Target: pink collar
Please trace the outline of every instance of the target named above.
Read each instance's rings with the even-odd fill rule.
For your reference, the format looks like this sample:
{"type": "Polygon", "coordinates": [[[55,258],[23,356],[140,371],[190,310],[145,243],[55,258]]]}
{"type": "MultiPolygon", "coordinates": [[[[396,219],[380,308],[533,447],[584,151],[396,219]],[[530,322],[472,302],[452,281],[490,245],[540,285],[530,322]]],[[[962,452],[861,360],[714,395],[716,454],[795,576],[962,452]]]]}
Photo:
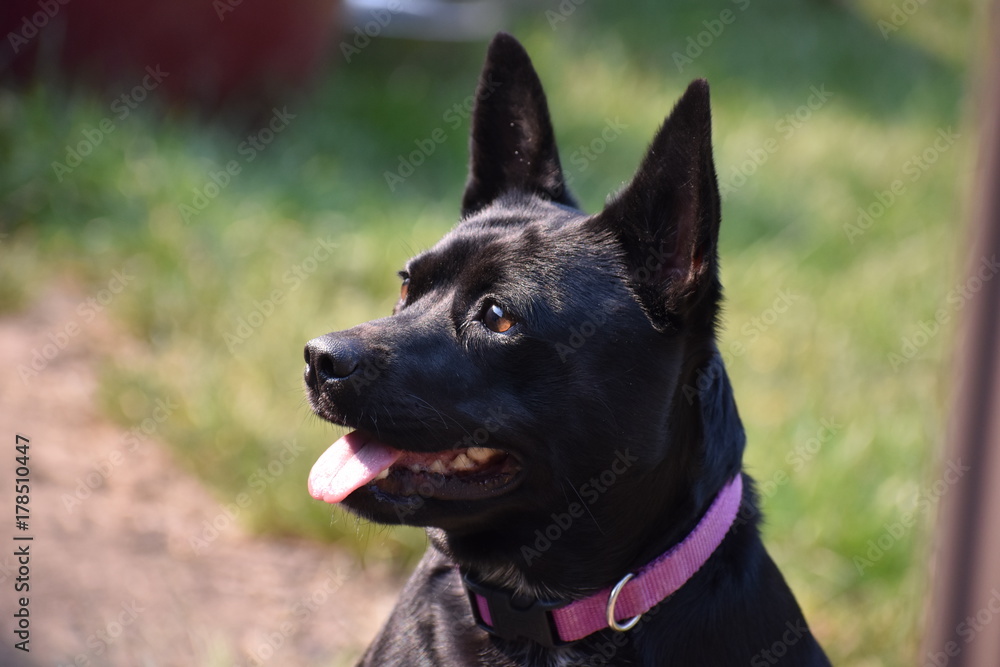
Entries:
{"type": "Polygon", "coordinates": [[[467,575],[463,577],[477,625],[491,634],[510,639],[520,638],[529,639],[548,647],[566,645],[606,628],[623,632],[632,628],[644,614],[683,586],[704,564],[721,543],[735,521],[742,497],[742,477],[738,473],[719,493],[702,519],[686,538],[656,559],[633,573],[626,574],[615,586],[604,589],[586,598],[568,603],[533,600],[521,605],[510,593],[473,582],[467,575]]]}

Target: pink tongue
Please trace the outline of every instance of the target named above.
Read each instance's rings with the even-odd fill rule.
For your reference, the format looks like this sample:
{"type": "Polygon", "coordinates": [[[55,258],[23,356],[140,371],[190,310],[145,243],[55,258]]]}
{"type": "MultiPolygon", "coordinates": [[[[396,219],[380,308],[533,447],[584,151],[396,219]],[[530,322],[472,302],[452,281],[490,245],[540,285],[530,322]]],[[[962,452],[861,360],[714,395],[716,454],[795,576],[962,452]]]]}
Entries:
{"type": "Polygon", "coordinates": [[[345,499],[350,493],[373,480],[376,476],[390,467],[403,453],[355,431],[344,435],[334,443],[321,455],[312,468],[308,481],[309,492],[312,497],[330,503],[338,503],[345,499]]]}

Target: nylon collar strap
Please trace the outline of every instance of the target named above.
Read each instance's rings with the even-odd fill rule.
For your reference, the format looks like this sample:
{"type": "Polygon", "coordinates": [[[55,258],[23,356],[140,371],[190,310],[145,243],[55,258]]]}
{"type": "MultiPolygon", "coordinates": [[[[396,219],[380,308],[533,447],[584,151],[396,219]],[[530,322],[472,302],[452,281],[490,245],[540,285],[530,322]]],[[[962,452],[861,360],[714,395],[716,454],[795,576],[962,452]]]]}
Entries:
{"type": "Polygon", "coordinates": [[[531,600],[524,604],[514,598],[509,592],[476,583],[467,576],[462,576],[477,625],[491,634],[508,639],[527,639],[548,647],[567,645],[606,628],[624,632],[635,625],[643,614],[678,590],[700,569],[721,543],[733,524],[738,512],[742,497],[742,477],[738,473],[721,490],[697,526],[682,541],[660,556],[633,573],[626,574],[615,586],[604,589],[586,598],[568,603],[531,600]]]}

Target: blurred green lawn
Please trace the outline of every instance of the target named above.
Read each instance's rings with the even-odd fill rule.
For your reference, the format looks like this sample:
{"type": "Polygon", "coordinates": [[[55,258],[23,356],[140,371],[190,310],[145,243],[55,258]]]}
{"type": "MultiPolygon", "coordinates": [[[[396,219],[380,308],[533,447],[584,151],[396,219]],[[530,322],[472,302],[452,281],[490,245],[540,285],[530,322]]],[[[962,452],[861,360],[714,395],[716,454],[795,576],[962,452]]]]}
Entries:
{"type": "MultiPolygon", "coordinates": [[[[521,16],[512,31],[526,43],[546,87],[565,165],[585,209],[594,210],[631,175],[649,139],[690,79],[705,75],[712,85],[717,170],[725,189],[722,259],[728,305],[722,342],[749,437],[747,464],[765,492],[766,541],[836,665],[915,665],[928,573],[928,541],[937,507],[938,451],[945,423],[947,364],[962,301],[947,297],[956,284],[974,142],[967,88],[981,10],[970,0],[926,4],[885,36],[893,2],[773,1],[600,3],[590,0],[566,15],[550,1],[521,16]],[[942,307],[951,321],[937,332],[927,325],[942,307]],[[934,143],[951,129],[959,139],[934,143]],[[916,524],[898,527],[911,510],[916,524]],[[859,225],[859,206],[872,214],[859,225]]],[[[396,271],[410,254],[428,246],[454,223],[465,174],[467,125],[462,106],[472,92],[485,46],[375,40],[345,64],[335,48],[333,70],[314,92],[283,105],[294,117],[251,162],[239,146],[268,120],[247,124],[201,123],[146,103],[108,133],[80,165],[59,180],[51,165],[107,118],[109,100],[98,94],[57,92],[42,85],[0,97],[0,309],[15,313],[42,296],[54,280],[71,280],[84,296],[99,292],[118,271],[135,277],[101,312],[143,343],[142,353],[107,360],[101,402],[126,430],[150,417],[159,398],[180,406],[154,432],[227,504],[245,492],[253,500],[240,519],[255,531],[340,541],[367,559],[393,557],[406,564],[424,547],[421,532],[364,526],[307,496],[304,479],[314,459],[338,433],[311,415],[301,389],[302,344],[313,336],[389,312],[398,290],[396,271]],[[440,128],[434,153],[391,191],[384,175],[440,128]],[[234,159],[241,170],[227,181],[217,173],[234,159]],[[195,215],[179,206],[206,203],[195,215]]]]}

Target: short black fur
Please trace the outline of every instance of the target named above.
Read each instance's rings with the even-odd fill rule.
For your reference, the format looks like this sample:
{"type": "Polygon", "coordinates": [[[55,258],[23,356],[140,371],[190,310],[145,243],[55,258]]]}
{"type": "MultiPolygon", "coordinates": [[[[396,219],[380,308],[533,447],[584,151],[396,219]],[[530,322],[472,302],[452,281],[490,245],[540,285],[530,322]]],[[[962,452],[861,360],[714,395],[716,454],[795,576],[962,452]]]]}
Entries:
{"type": "Polygon", "coordinates": [[[693,578],[621,638],[605,629],[567,648],[549,649],[525,640],[500,640],[475,627],[458,568],[483,583],[537,598],[573,601],[606,587],[661,554],[691,531],[726,481],[741,471],[745,436],[715,338],[721,291],[718,276],[719,196],[713,164],[708,84],[693,81],[656,135],[633,180],[597,215],[582,214],[566,188],[542,87],[523,46],[502,32],[490,44],[472,123],[470,172],[458,225],[433,248],[410,261],[404,272],[407,290],[393,315],[312,340],[306,348],[308,394],[316,414],[406,452],[433,452],[467,446],[474,434],[483,446],[507,451],[521,469],[515,485],[502,493],[465,500],[387,493],[374,483],[354,491],[343,504],[370,521],[426,526],[432,543],[383,630],[360,663],[369,666],[765,665],[775,644],[783,646],[781,665],[828,665],[791,592],[761,543],[755,492],[747,476],[739,518],[719,548],[693,578]],[[546,546],[537,537],[571,503],[583,503],[587,512],[546,546]],[[494,332],[483,321],[494,304],[515,323],[508,331],[494,332]],[[629,463],[610,485],[592,484],[622,456],[629,463]]]}

